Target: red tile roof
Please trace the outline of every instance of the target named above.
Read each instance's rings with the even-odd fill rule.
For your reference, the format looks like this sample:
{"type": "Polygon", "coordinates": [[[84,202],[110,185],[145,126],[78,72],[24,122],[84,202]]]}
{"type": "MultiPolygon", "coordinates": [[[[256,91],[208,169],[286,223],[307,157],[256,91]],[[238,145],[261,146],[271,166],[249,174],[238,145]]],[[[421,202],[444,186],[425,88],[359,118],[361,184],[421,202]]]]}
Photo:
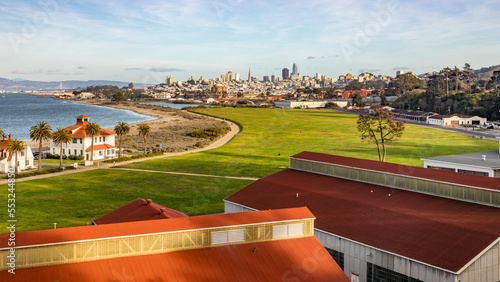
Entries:
{"type": "MultiPolygon", "coordinates": [[[[306,206],[316,215],[315,228],[329,232],[361,243],[451,271],[458,271],[500,236],[500,209],[488,206],[460,201],[355,181],[289,169],[287,169],[256,181],[225,199],[258,210],[275,209],[306,206]]],[[[378,162],[383,170],[384,164],[378,162]]]]}
{"type": "Polygon", "coordinates": [[[74,118],[80,119],[87,118],[91,118],[88,116],[84,115],[80,115],[74,118]]]}
{"type": "MultiPolygon", "coordinates": [[[[76,131],[72,133],[72,137],[91,137],[85,131],[84,127],[79,125],[73,125],[73,126],[65,128],[66,130],[71,131],[77,129],[76,131]],[[78,129],[76,128],[81,127],[78,129]]],[[[101,133],[99,134],[94,135],[94,137],[105,136],[112,135],[116,135],[116,133],[106,129],[102,129],[101,133]]]]}
{"type": "Polygon", "coordinates": [[[16,274],[12,275],[6,271],[0,272],[0,281],[150,281],[282,281],[294,279],[298,281],[350,281],[344,273],[315,237],[300,238],[214,247],[148,255],[124,257],[83,262],[22,269],[16,269],[16,274]]]}
{"type": "Polygon", "coordinates": [[[370,170],[403,175],[413,177],[433,180],[470,186],[496,190],[500,190],[500,178],[496,178],[483,176],[471,175],[461,173],[438,170],[420,167],[409,166],[398,164],[353,158],[312,152],[303,152],[290,157],[293,158],[304,159],[327,163],[359,168],[370,170]]]}
{"type": "Polygon", "coordinates": [[[138,221],[160,219],[173,218],[188,217],[184,213],[171,209],[155,203],[150,200],[146,200],[141,198],[139,198],[131,202],[94,220],[97,225],[104,224],[138,221]]]}
{"type": "MultiPolygon", "coordinates": [[[[178,231],[210,228],[233,225],[243,225],[284,220],[307,219],[315,218],[313,214],[305,207],[300,208],[262,211],[255,213],[245,213],[223,214],[190,217],[176,218],[165,220],[152,220],[99,225],[86,226],[44,230],[21,232],[16,232],[16,247],[76,241],[97,239],[106,237],[110,238],[115,237],[160,233],[178,231]]],[[[4,233],[0,235],[0,248],[8,248],[7,244],[10,233],[4,233]]]]}
{"type": "MultiPolygon", "coordinates": [[[[94,145],[93,147],[94,151],[109,149],[112,149],[117,147],[107,144],[100,144],[98,145],[94,145]]],[[[91,151],[91,147],[93,146],[89,146],[85,151],[91,151]]]]}

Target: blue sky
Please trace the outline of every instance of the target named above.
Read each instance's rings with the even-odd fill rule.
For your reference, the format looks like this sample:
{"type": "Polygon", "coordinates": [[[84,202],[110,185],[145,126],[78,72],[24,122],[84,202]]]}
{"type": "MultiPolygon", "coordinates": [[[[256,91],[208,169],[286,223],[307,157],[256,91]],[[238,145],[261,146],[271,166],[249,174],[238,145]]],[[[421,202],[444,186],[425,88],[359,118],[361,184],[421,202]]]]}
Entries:
{"type": "Polygon", "coordinates": [[[500,1],[405,1],[397,0],[329,1],[325,0],[295,1],[202,0],[180,1],[132,1],[62,0],[12,1],[0,0],[0,76],[8,79],[21,78],[33,80],[79,80],[102,79],[154,84],[162,82],[167,75],[172,75],[175,80],[185,80],[191,76],[213,78],[229,71],[238,72],[245,79],[251,66],[253,76],[280,75],[283,67],[291,69],[294,62],[298,64],[301,75],[314,75],[317,71],[333,78],[349,72],[355,74],[367,71],[376,74],[394,75],[396,70],[411,71],[421,73],[455,66],[462,67],[466,62],[477,68],[500,64],[500,21],[498,17],[500,1]]]}

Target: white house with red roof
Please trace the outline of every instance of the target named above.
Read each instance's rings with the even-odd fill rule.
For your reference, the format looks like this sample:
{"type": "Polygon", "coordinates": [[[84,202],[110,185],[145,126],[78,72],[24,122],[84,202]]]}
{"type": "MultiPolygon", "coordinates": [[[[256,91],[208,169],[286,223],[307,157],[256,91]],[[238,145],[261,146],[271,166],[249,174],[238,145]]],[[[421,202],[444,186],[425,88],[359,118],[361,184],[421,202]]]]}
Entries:
{"type": "MultiPolygon", "coordinates": [[[[71,133],[72,138],[71,142],[67,144],[63,144],[63,150],[62,154],[67,156],[72,155],[83,155],[85,160],[90,160],[92,137],[85,132],[86,125],[90,123],[90,117],[85,115],[81,115],[76,117],[77,120],[75,125],[64,128],[71,133]]],[[[93,144],[94,155],[93,159],[98,160],[112,158],[116,157],[117,154],[115,144],[115,132],[108,130],[102,128],[100,133],[94,135],[94,146],[93,144]]],[[[50,146],[50,153],[55,154],[60,154],[60,146],[51,141],[50,146]]]]}
{"type": "MultiPolygon", "coordinates": [[[[9,153],[6,148],[9,143],[14,139],[12,135],[7,136],[7,135],[0,136],[2,138],[0,141],[0,173],[7,173],[10,167],[15,165],[15,155],[9,153]]],[[[17,161],[18,171],[22,170],[31,169],[33,165],[34,156],[33,155],[30,147],[26,146],[25,150],[22,154],[17,152],[18,156],[17,161]]]]}

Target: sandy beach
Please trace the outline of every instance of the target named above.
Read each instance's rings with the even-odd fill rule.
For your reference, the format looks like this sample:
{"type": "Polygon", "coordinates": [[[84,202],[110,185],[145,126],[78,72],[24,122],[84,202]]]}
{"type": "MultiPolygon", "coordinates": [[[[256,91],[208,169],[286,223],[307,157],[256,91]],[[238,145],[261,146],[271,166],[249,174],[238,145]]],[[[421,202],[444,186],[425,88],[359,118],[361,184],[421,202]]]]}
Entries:
{"type": "MultiPolygon", "coordinates": [[[[118,104],[90,101],[78,101],[77,103],[84,103],[125,110],[129,110],[137,113],[150,116],[157,119],[143,122],[151,126],[151,132],[148,138],[148,147],[153,148],[160,149],[166,152],[178,152],[195,149],[207,146],[217,140],[194,138],[187,134],[195,130],[213,127],[229,126],[228,122],[213,118],[195,114],[181,110],[156,106],[137,104],[118,104]]],[[[138,128],[140,123],[130,124],[131,129],[129,134],[123,136],[123,148],[135,151],[142,151],[144,147],[144,138],[138,135],[138,128]]],[[[38,142],[32,141],[26,141],[26,144],[37,151],[39,146],[38,142]]],[[[49,142],[43,142],[44,150],[49,147],[49,142]]],[[[113,126],[105,129],[113,131],[113,126]]],[[[71,126],[71,123],[66,126],[71,126]]]]}

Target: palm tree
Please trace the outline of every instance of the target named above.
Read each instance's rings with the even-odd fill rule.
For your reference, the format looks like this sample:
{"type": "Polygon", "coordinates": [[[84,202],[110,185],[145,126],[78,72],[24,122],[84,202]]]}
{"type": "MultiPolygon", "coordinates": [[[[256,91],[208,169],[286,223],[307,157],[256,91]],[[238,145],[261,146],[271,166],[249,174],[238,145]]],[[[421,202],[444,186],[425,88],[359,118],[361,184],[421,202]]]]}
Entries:
{"type": "Polygon", "coordinates": [[[101,133],[101,129],[99,125],[98,124],[94,122],[95,123],[90,123],[86,125],[85,130],[86,134],[90,135],[91,137],[91,156],[90,160],[93,161],[93,153],[94,139],[94,135],[99,134],[101,133]]]}
{"type": "Polygon", "coordinates": [[[144,123],[143,123],[139,125],[139,135],[144,137],[144,154],[147,154],[147,138],[151,130],[150,126],[148,124],[144,123]]]}
{"type": "Polygon", "coordinates": [[[57,132],[56,130],[52,135],[52,139],[56,145],[60,145],[60,168],[63,168],[63,151],[62,153],[63,148],[63,144],[67,144],[70,143],[72,138],[70,132],[63,128],[57,128],[57,132]]]}
{"type": "Polygon", "coordinates": [[[36,125],[31,127],[30,134],[30,138],[34,141],[38,141],[39,143],[38,169],[38,171],[42,171],[42,149],[43,141],[45,140],[47,141],[51,139],[52,131],[52,127],[45,122],[41,121],[36,124],[36,125]]]}
{"type": "Polygon", "coordinates": [[[2,129],[0,127],[0,136],[2,139],[3,141],[3,137],[4,133],[2,129]]]}
{"type": "Polygon", "coordinates": [[[7,144],[6,149],[11,155],[14,154],[15,158],[15,174],[19,173],[18,172],[18,153],[20,153],[22,157],[24,155],[24,151],[26,148],[26,147],[25,143],[21,141],[16,138],[17,139],[15,139],[7,144]]]}
{"type": "Polygon", "coordinates": [[[122,157],[121,156],[122,148],[122,139],[123,135],[125,135],[129,133],[130,129],[129,125],[127,123],[123,122],[119,122],[114,128],[114,132],[118,135],[119,139],[119,151],[118,158],[122,157]]]}

